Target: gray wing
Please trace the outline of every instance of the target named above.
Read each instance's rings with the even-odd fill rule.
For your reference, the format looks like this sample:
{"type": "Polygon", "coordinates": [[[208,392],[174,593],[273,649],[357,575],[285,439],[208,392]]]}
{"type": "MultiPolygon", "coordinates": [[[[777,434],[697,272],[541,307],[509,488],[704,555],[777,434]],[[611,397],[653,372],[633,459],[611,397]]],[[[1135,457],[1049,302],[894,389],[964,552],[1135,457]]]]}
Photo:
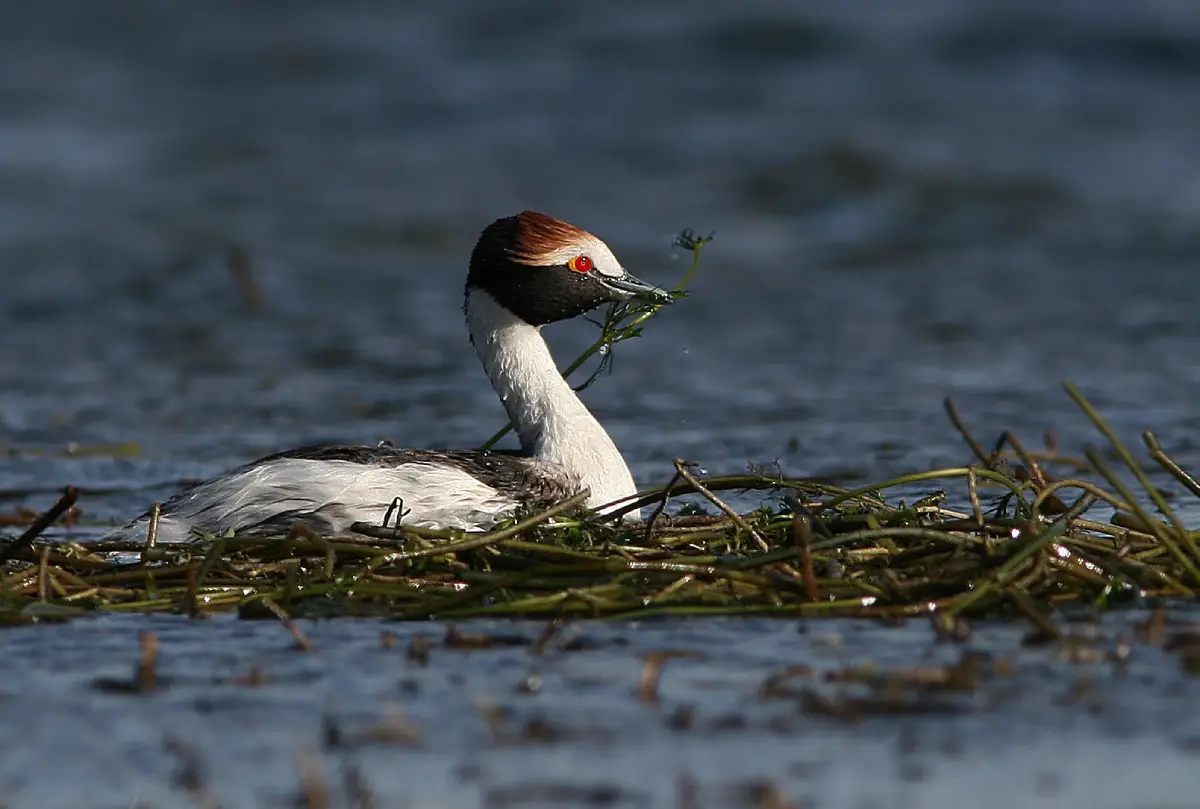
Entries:
{"type": "Polygon", "coordinates": [[[577,493],[579,485],[565,471],[528,457],[519,451],[491,450],[486,451],[401,449],[385,444],[373,446],[349,445],[321,445],[298,448],[268,456],[241,467],[245,469],[267,462],[289,458],[322,461],[346,461],[360,464],[387,467],[416,462],[442,464],[456,467],[500,492],[510,493],[514,499],[537,505],[556,502],[577,493]]]}

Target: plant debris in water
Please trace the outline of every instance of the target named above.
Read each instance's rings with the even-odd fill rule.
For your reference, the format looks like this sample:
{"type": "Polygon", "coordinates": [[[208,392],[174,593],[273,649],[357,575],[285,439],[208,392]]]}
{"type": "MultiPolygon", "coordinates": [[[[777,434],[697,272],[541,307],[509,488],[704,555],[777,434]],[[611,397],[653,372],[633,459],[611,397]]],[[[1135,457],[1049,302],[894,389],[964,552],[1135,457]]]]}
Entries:
{"type": "MultiPolygon", "coordinates": [[[[536,514],[522,514],[489,532],[477,533],[356,524],[350,536],[319,536],[300,525],[280,538],[206,537],[184,545],[155,545],[153,523],[145,545],[47,541],[41,534],[62,517],[73,518],[78,491],[67,486],[60,501],[17,536],[0,543],[0,620],[9,623],[62,619],[91,611],[174,612],[199,617],[213,611],[238,610],[242,616],[284,619],[302,650],[308,641],[288,620],[296,616],[379,615],[410,619],[518,616],[544,618],[733,615],[894,617],[934,612],[938,634],[953,639],[967,616],[1023,615],[1043,638],[1055,639],[1057,630],[1047,615],[1060,604],[1111,606],[1161,597],[1191,597],[1200,585],[1200,533],[1187,529],[1141,466],[1082,395],[1070,384],[1066,390],[1113,448],[1134,488],[1094,449],[1086,450],[1086,462],[1061,458],[1054,447],[1034,454],[1009,432],[987,453],[948,399],[945,409],[976,458],[970,466],[919,472],[851,490],[762,472],[702,478],[684,460],[675,461],[672,481],[607,515],[579,512],[580,494],[536,514]],[[724,498],[730,492],[762,492],[763,507],[739,514],[724,498]],[[940,485],[945,489],[911,503],[887,498],[900,487],[940,485]],[[641,507],[648,520],[622,524],[613,517],[641,507]],[[666,511],[674,499],[687,496],[689,505],[673,516],[666,511]],[[1055,479],[1048,469],[1065,466],[1080,476],[1055,479]],[[1095,515],[1105,505],[1114,509],[1106,522],[1095,515]]],[[[602,359],[584,387],[612,362],[612,345],[638,335],[658,306],[631,301],[609,308],[598,338],[566,372],[568,376],[597,354],[602,359]]],[[[1143,435],[1151,459],[1186,490],[1200,497],[1200,484],[1168,456],[1151,433],[1143,435]]],[[[686,231],[676,244],[693,252],[693,262],[674,294],[681,298],[708,239],[686,231]]]]}

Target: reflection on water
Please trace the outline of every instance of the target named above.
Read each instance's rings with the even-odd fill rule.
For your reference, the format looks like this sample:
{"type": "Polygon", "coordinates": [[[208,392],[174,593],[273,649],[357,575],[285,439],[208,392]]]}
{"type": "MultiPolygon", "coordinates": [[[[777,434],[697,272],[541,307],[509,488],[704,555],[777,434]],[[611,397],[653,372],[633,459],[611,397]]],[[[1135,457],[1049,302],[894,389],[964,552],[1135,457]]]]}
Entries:
{"type": "Polygon", "coordinates": [[[520,622],[445,626],[358,621],[299,622],[311,648],[301,652],[278,624],[217,617],[197,625],[182,618],[115,616],[57,626],[6,630],[0,732],[0,794],[13,806],[195,806],[201,793],[227,807],[285,805],[301,788],[300,772],[322,780],[339,805],[362,806],[344,795],[354,786],[385,806],[764,806],[764,794],[818,806],[959,806],[965,793],[984,807],[1186,805],[1194,785],[1194,759],[1200,724],[1180,707],[1195,699],[1199,681],[1184,674],[1178,649],[1143,642],[1133,615],[1112,615],[1099,624],[1071,624],[1067,644],[1022,645],[1023,626],[979,625],[966,645],[938,644],[924,621],[891,628],[866,622],[718,620],[632,624],[579,623],[546,637],[543,625],[520,622]],[[157,688],[144,694],[122,690],[137,657],[138,635],[148,630],[160,639],[157,688]],[[66,780],[47,770],[47,751],[71,773],[66,780]],[[647,658],[662,661],[657,681],[647,679],[647,658]]]}

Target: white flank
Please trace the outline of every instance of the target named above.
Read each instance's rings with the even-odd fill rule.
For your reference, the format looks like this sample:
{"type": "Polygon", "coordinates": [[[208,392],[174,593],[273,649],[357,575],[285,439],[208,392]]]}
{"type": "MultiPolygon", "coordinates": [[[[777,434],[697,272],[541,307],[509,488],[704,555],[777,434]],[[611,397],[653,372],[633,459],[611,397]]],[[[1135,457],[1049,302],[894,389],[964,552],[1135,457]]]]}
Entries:
{"type": "MultiPolygon", "coordinates": [[[[199,485],[179,496],[160,516],[157,536],[162,543],[187,541],[192,528],[223,535],[229,529],[249,528],[284,514],[294,514],[297,520],[311,515],[335,533],[344,533],[355,520],[379,525],[396,497],[400,498],[405,515],[402,523],[422,527],[485,530],[515,508],[518,503],[456,467],[442,464],[415,462],[388,467],[345,461],[286,458],[269,461],[199,485]]],[[[144,517],[107,538],[144,541],[149,519],[144,517]]]]}

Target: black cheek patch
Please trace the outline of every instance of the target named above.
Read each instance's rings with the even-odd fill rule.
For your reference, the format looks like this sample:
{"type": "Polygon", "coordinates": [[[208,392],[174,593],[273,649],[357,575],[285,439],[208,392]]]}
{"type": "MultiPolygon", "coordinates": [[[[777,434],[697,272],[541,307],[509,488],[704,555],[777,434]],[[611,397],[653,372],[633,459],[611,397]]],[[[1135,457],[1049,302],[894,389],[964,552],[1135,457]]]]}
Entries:
{"type": "Polygon", "coordinates": [[[505,273],[492,275],[484,288],[502,305],[514,314],[532,325],[539,326],[576,317],[614,299],[612,292],[601,283],[590,277],[559,266],[542,267],[514,264],[505,273]]]}

